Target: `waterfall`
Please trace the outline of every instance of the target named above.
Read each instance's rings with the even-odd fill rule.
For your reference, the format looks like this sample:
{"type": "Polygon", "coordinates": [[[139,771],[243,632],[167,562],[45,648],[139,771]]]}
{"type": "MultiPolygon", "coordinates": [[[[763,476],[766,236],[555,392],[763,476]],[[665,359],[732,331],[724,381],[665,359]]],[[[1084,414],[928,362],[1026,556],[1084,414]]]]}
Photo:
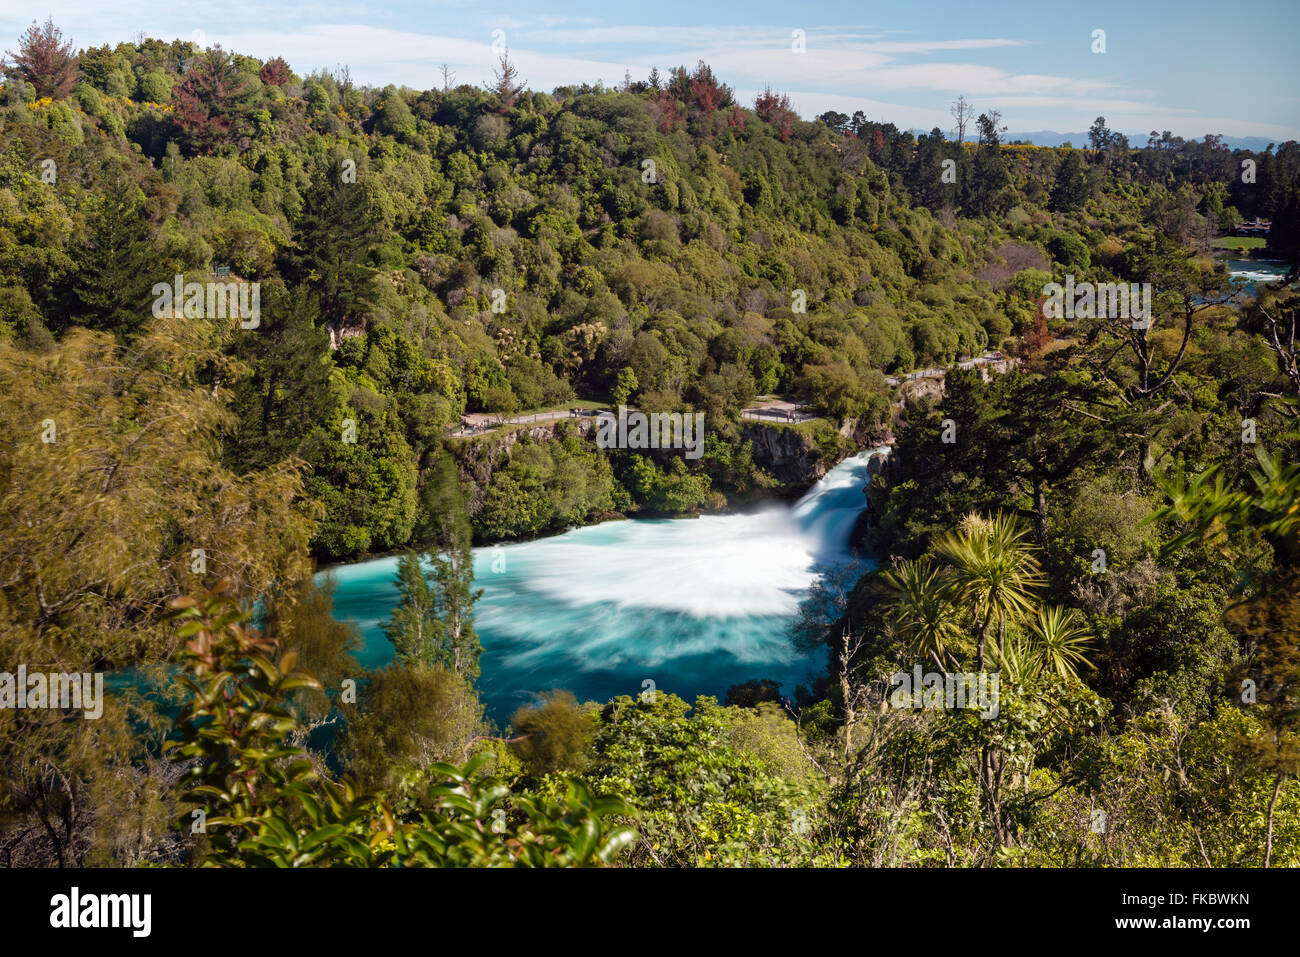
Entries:
{"type": "Polygon", "coordinates": [[[864,490],[872,475],[878,473],[892,451],[891,446],[882,446],[861,452],[842,463],[826,475],[795,504],[791,514],[795,521],[810,533],[823,549],[828,549],[832,557],[847,543],[854,524],[865,506],[864,490]]]}
{"type": "MultiPolygon", "coordinates": [[[[848,536],[866,504],[863,488],[889,455],[887,446],[862,452],[833,468],[794,505],[772,504],[754,512],[699,517],[608,522],[535,541],[474,549],[475,584],[484,591],[476,609],[476,624],[485,649],[480,687],[491,712],[499,721],[537,692],[561,687],[600,701],[617,694],[638,695],[645,680],[680,695],[724,694],[728,685],[752,678],[771,678],[787,683],[786,694],[821,668],[821,662],[798,656],[789,644],[786,628],[820,569],[850,559],[848,536]]],[[[389,557],[333,569],[336,616],[358,622],[366,639],[361,663],[373,667],[390,659],[392,650],[380,629],[398,598],[393,580],[397,559],[389,557]]]]}

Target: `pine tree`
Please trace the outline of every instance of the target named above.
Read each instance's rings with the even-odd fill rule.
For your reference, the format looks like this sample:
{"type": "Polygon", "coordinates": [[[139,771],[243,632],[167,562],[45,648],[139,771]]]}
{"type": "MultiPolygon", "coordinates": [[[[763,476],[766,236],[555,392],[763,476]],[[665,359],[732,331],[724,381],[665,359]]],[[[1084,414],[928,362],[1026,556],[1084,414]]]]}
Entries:
{"type": "Polygon", "coordinates": [[[410,551],[399,560],[397,582],[401,600],[383,629],[395,648],[399,663],[442,667],[472,683],[479,676],[482,647],[473,625],[473,607],[483,592],[473,589],[471,530],[453,460],[444,453],[436,458],[422,497],[426,517],[419,534],[426,548],[422,552],[410,551]]]}
{"type": "Polygon", "coordinates": [[[233,385],[232,407],[240,417],[240,426],[224,447],[227,464],[242,471],[276,465],[301,452],[304,440],[311,431],[328,421],[337,397],[329,386],[332,368],[327,331],[318,326],[319,306],[307,290],[300,288],[287,292],[276,285],[264,290],[262,325],[256,335],[234,337],[231,348],[234,355],[248,365],[251,372],[233,385]]]}
{"type": "Polygon", "coordinates": [[[63,296],[64,307],[61,311],[68,324],[108,330],[118,334],[132,332],[140,328],[151,316],[151,288],[157,281],[171,282],[172,268],[156,249],[153,239],[156,229],[136,183],[119,176],[97,199],[95,213],[90,221],[87,236],[73,249],[77,267],[63,296]]]}
{"type": "Polygon", "coordinates": [[[494,83],[489,89],[496,95],[501,112],[508,112],[513,109],[518,95],[525,87],[526,81],[519,80],[518,71],[510,59],[508,47],[501,52],[498,60],[498,64],[494,69],[494,83]]]}
{"type": "Polygon", "coordinates": [[[243,111],[254,91],[237,69],[233,55],[225,52],[220,46],[214,46],[203,53],[186,73],[185,77],[175,90],[175,115],[178,123],[187,134],[191,150],[201,154],[210,153],[236,133],[244,119],[243,111]]]}
{"type": "Polygon", "coordinates": [[[1057,212],[1072,212],[1081,206],[1088,196],[1088,185],[1081,158],[1077,151],[1072,150],[1067,153],[1058,168],[1050,199],[1051,209],[1057,212]]]}
{"type": "Polygon", "coordinates": [[[72,55],[73,45],[71,41],[64,42],[61,32],[48,17],[43,26],[34,22],[22,36],[19,53],[6,52],[6,57],[12,57],[11,75],[32,85],[38,98],[47,97],[58,99],[65,97],[71,92],[76,76],[76,57],[72,55]]]}
{"type": "Polygon", "coordinates": [[[394,646],[397,660],[404,664],[433,664],[441,662],[443,627],[436,614],[437,596],[423,569],[420,554],[412,549],[398,560],[397,585],[401,598],[391,614],[390,620],[381,627],[394,646]]]}
{"type": "Polygon", "coordinates": [[[444,452],[435,459],[422,498],[426,516],[425,536],[438,594],[438,611],[445,630],[443,658],[447,667],[472,682],[479,676],[482,648],[473,624],[473,607],[483,591],[473,589],[472,534],[464,497],[454,461],[444,452]]]}
{"type": "Polygon", "coordinates": [[[337,170],[319,169],[314,175],[310,188],[305,192],[301,213],[296,223],[296,242],[287,252],[288,261],[282,268],[294,282],[305,282],[311,285],[320,303],[322,320],[333,330],[364,319],[376,295],[373,281],[377,271],[369,263],[371,249],[385,242],[390,235],[376,215],[378,187],[369,177],[359,176],[356,182],[339,182],[337,170]]]}

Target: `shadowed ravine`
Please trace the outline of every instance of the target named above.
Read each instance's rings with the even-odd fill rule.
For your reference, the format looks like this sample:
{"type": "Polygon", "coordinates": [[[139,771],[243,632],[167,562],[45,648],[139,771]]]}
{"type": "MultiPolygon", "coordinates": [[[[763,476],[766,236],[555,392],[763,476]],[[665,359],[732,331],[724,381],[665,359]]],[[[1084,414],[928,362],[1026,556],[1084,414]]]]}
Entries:
{"type": "MultiPolygon", "coordinates": [[[[577,529],[547,539],[475,550],[476,585],[484,590],[475,614],[484,650],[479,688],[490,715],[501,722],[539,691],[563,687],[582,700],[640,693],[647,678],[658,688],[692,698],[697,694],[724,695],[729,685],[754,678],[779,680],[786,695],[821,671],[824,659],[795,653],[787,636],[788,625],[819,569],[850,560],[848,542],[854,522],[866,504],[863,492],[874,459],[888,454],[885,448],[861,453],[837,465],[795,505],[774,504],[755,512],[684,519],[618,521],[577,529]]],[[[392,649],[380,627],[397,601],[395,556],[329,569],[336,584],[335,615],[358,624],[364,636],[361,662],[371,668],[391,660],[392,649]]]]}

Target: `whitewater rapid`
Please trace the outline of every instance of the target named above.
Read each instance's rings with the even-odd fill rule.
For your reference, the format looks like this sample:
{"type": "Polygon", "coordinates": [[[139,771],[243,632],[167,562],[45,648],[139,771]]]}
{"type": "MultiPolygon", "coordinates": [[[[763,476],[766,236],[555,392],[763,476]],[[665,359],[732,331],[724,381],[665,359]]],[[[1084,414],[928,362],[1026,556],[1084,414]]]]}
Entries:
{"type": "MultiPolygon", "coordinates": [[[[476,626],[485,649],[479,686],[490,713],[499,720],[543,690],[567,689],[581,700],[640,693],[645,683],[691,698],[697,694],[724,695],[729,685],[760,677],[780,681],[786,695],[824,668],[824,657],[797,654],[787,631],[802,598],[822,570],[852,560],[848,546],[851,529],[865,506],[864,487],[888,449],[866,451],[837,465],[794,505],[772,504],[753,512],[684,519],[627,520],[574,529],[552,538],[474,549],[475,585],[484,591],[476,607],[476,626]]],[[[395,556],[328,570],[336,585],[335,615],[358,623],[366,643],[359,657],[368,668],[391,660],[391,648],[380,628],[397,602],[395,556]]]]}
{"type": "Polygon", "coordinates": [[[1286,262],[1279,260],[1249,260],[1229,259],[1227,263],[1231,282],[1236,285],[1243,285],[1253,288],[1257,284],[1274,282],[1286,275],[1289,267],[1286,262]]]}

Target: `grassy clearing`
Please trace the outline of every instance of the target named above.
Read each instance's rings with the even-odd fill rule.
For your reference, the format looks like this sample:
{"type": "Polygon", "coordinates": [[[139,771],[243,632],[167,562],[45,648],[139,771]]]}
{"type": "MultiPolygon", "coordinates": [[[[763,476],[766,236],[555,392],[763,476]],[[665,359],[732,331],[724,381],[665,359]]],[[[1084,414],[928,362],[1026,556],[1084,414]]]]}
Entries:
{"type": "Polygon", "coordinates": [[[809,434],[813,434],[817,432],[819,428],[828,428],[835,430],[839,427],[828,419],[822,417],[818,417],[799,423],[775,423],[779,425],[809,434]]]}
{"type": "Polygon", "coordinates": [[[1263,248],[1267,242],[1264,237],[1220,237],[1212,241],[1211,245],[1216,248],[1235,250],[1246,250],[1263,248]]]}

